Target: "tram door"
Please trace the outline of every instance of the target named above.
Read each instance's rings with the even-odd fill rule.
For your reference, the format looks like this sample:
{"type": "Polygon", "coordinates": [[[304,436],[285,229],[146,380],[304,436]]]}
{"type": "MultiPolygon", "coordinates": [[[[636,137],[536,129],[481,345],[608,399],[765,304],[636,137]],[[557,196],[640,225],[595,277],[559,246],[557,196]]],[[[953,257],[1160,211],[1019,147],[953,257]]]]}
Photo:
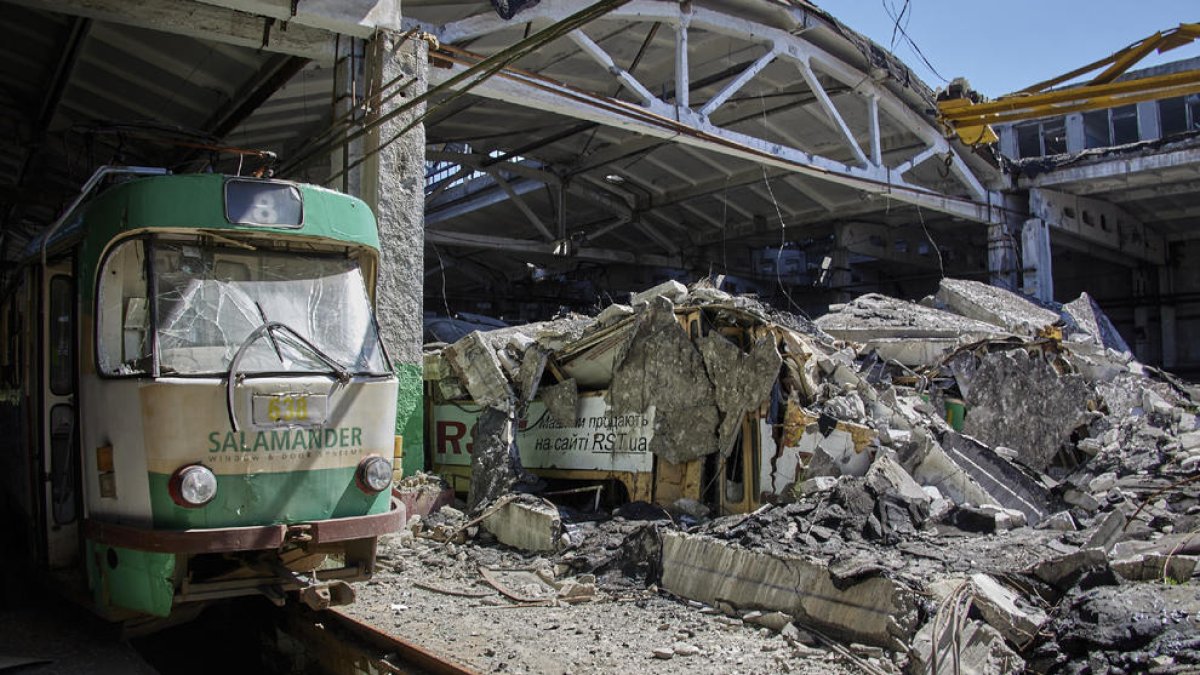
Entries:
{"type": "Polygon", "coordinates": [[[42,525],[44,529],[45,561],[51,569],[72,567],[76,562],[78,554],[78,514],[79,494],[78,433],[76,419],[76,318],[77,296],[70,260],[51,264],[43,268],[41,307],[41,377],[40,440],[42,525]]]}

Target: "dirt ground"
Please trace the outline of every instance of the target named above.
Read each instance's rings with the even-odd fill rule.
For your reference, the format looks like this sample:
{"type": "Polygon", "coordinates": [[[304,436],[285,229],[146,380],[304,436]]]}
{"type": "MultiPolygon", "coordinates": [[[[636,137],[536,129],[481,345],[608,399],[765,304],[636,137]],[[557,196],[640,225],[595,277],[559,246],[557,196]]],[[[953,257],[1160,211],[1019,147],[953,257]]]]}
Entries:
{"type": "MultiPolygon", "coordinates": [[[[380,545],[380,570],[371,581],[357,585],[358,601],[342,611],[483,672],[564,674],[625,672],[662,673],[789,673],[834,674],[861,672],[860,668],[830,649],[791,642],[772,630],[723,615],[712,609],[667,597],[654,587],[602,584],[592,601],[548,606],[524,605],[508,600],[485,582],[478,571],[480,564],[493,568],[549,568],[551,564],[534,556],[468,544],[439,547],[418,540],[409,547],[393,540],[380,545]],[[441,590],[430,590],[413,584],[431,585],[441,590]],[[473,596],[447,594],[448,590],[473,596]]],[[[891,665],[871,656],[872,664],[889,671],[891,665]]]]}

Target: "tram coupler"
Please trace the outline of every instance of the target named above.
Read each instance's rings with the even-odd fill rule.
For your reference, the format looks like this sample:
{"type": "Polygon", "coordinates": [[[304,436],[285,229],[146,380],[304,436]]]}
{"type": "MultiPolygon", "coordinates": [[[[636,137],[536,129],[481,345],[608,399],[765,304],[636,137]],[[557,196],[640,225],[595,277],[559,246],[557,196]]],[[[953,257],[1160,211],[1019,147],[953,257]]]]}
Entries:
{"type": "Polygon", "coordinates": [[[347,582],[340,580],[319,581],[314,573],[310,575],[291,570],[277,561],[272,565],[277,575],[289,585],[297,586],[300,600],[316,612],[330,607],[346,605],[355,602],[355,591],[347,582]]]}
{"type": "Polygon", "coordinates": [[[339,580],[317,583],[300,589],[300,598],[307,606],[315,611],[323,610],[330,607],[351,604],[355,599],[355,591],[348,583],[339,580]]]}

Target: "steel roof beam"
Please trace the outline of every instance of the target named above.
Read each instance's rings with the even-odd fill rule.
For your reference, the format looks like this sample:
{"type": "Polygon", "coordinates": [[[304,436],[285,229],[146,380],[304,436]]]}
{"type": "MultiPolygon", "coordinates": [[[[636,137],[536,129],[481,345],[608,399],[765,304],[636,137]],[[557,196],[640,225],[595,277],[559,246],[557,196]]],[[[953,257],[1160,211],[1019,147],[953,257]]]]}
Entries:
{"type": "Polygon", "coordinates": [[[124,0],[7,0],[16,4],[37,10],[144,28],[156,31],[306,58],[331,65],[335,56],[335,35],[327,31],[300,25],[289,26],[286,32],[271,18],[188,0],[139,0],[135,3],[124,0]]]}
{"type": "Polygon", "coordinates": [[[294,0],[198,0],[203,3],[238,11],[273,18],[280,22],[287,22],[290,31],[292,26],[303,26],[360,38],[370,38],[378,28],[400,30],[401,0],[305,0],[301,2],[294,0]]]}
{"type": "MultiPolygon", "coordinates": [[[[549,256],[554,256],[554,243],[475,234],[437,231],[425,231],[425,243],[445,246],[481,248],[549,256]]],[[[577,249],[572,255],[573,259],[636,265],[647,265],[669,267],[682,267],[681,259],[677,257],[589,247],[584,246],[577,249]]]]}
{"type": "MultiPolygon", "coordinates": [[[[668,84],[687,87],[686,59],[679,58],[679,44],[686,44],[686,30],[702,30],[764,45],[768,52],[742,71],[698,111],[679,103],[669,107],[647,91],[638,94],[647,105],[639,106],[594,93],[579,90],[534,74],[506,70],[474,88],[477,95],[595,122],[779,168],[875,194],[886,194],[898,200],[978,222],[1000,222],[1002,198],[987,189],[932,121],[882,84],[805,38],[782,30],[694,5],[652,0],[635,0],[607,14],[603,21],[660,22],[676,30],[676,72],[668,84]],[[824,112],[838,130],[858,166],[712,124],[710,119],[734,94],[775,59],[791,60],[799,69],[824,112]],[[946,193],[942,185],[915,185],[882,163],[883,149],[880,116],[921,140],[911,159],[938,154],[949,157],[949,171],[969,197],[965,198],[946,193]],[[852,128],[833,104],[818,72],[863,97],[868,108],[862,131],[852,128]],[[857,140],[861,137],[870,141],[867,153],[857,140]]],[[[443,44],[461,42],[513,28],[513,24],[488,13],[446,24],[436,32],[443,44]]],[[[586,0],[564,0],[530,7],[521,13],[522,24],[558,21],[586,5],[586,0]]],[[[593,59],[621,78],[607,54],[597,54],[598,46],[576,39],[593,59]]],[[[444,81],[464,67],[432,72],[430,77],[444,81]]],[[[890,161],[904,163],[904,158],[892,155],[890,161]]]]}

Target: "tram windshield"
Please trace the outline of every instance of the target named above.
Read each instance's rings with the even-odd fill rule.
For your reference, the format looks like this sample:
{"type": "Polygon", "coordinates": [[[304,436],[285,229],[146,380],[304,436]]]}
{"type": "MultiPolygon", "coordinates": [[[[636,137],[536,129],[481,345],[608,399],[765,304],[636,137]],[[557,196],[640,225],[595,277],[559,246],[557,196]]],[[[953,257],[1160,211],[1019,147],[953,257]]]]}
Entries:
{"type": "Polygon", "coordinates": [[[361,268],[357,260],[344,256],[203,246],[198,244],[158,241],[153,245],[152,272],[156,281],[155,316],[160,374],[225,374],[238,351],[244,351],[238,365],[238,373],[283,373],[330,372],[332,361],[343,370],[358,374],[386,374],[388,370],[361,268]],[[287,330],[258,330],[267,324],[282,324],[287,330]]]}

